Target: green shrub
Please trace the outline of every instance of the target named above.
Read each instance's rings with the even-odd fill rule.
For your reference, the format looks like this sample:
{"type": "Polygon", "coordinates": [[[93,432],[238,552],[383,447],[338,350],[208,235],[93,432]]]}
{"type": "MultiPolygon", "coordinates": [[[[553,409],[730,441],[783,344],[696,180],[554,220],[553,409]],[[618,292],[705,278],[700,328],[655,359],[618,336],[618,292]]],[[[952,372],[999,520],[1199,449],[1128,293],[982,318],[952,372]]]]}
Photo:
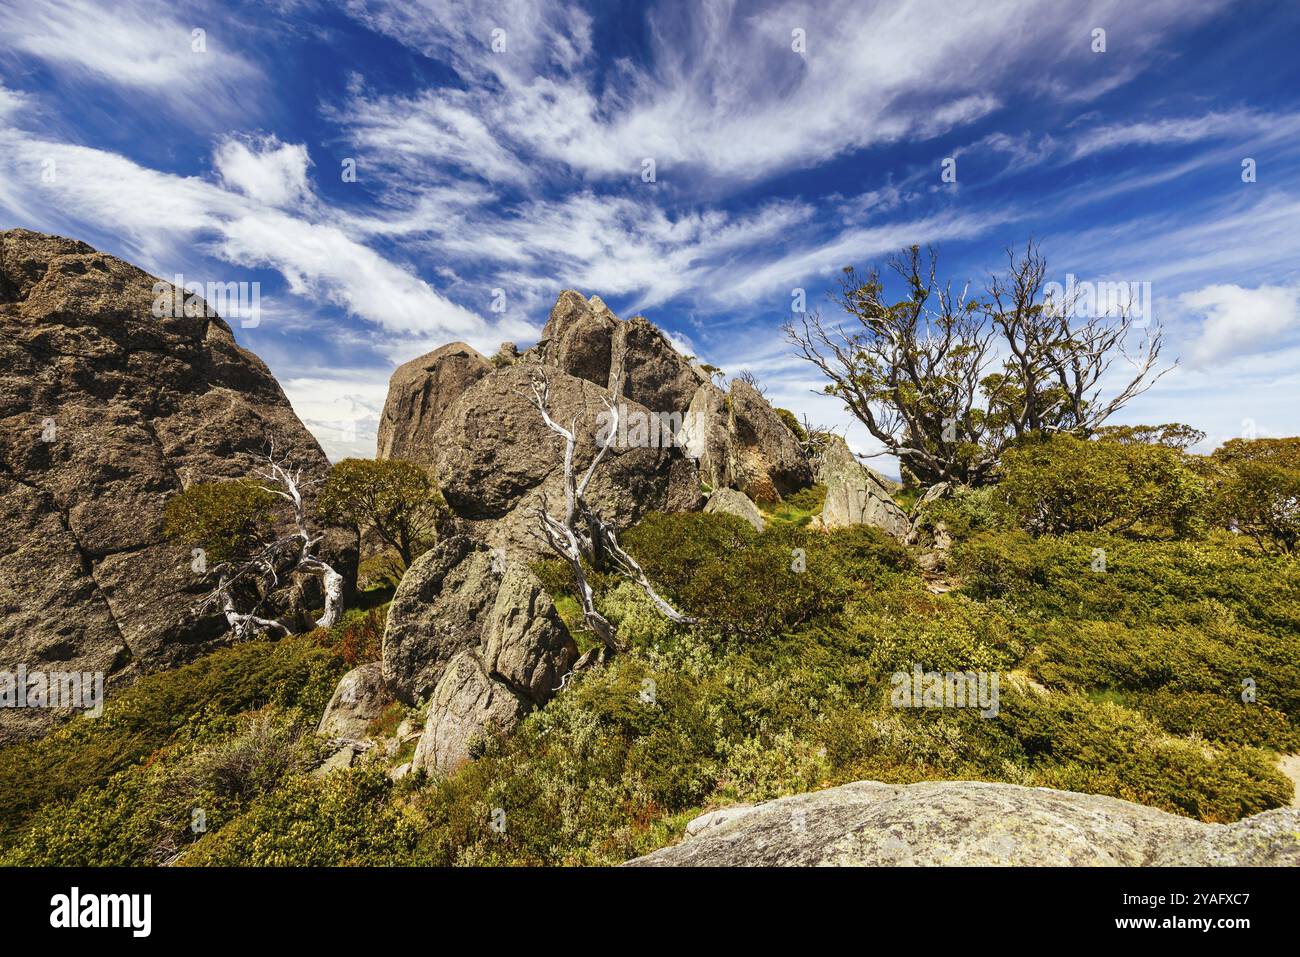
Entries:
{"type": "Polygon", "coordinates": [[[143,678],[127,690],[111,695],[99,719],[77,718],[41,740],[19,744],[0,750],[0,844],[7,843],[35,810],[53,802],[73,798],[85,789],[106,783],[115,773],[146,759],[175,740],[204,741],[229,732],[233,716],[270,704],[302,710],[320,716],[344,668],[339,658],[301,638],[286,638],[277,642],[253,641],[222,649],[181,668],[143,678]]]}
{"type": "Polygon", "coordinates": [[[1138,541],[1115,535],[1088,533],[1033,539],[1021,532],[981,534],[954,549],[953,568],[964,582],[962,593],[978,600],[1006,599],[1022,613],[1070,619],[1197,624],[1230,616],[1248,628],[1272,634],[1300,633],[1300,565],[1288,559],[1263,557],[1228,535],[1218,534],[1201,541],[1138,541]]]}
{"type": "Polygon", "coordinates": [[[398,553],[403,570],[431,546],[436,535],[437,523],[446,510],[446,505],[430,471],[417,463],[396,459],[363,459],[349,458],[332,465],[316,506],[323,520],[332,524],[346,524],[359,529],[370,528],[390,548],[398,553]]]}
{"type": "Polygon", "coordinates": [[[164,508],[164,533],[172,540],[204,549],[208,563],[213,564],[238,560],[256,551],[262,541],[268,537],[280,498],[254,481],[238,480],[195,484],[170,498],[164,508]]]}
{"type": "Polygon", "coordinates": [[[393,786],[383,769],[374,766],[333,772],[323,778],[300,776],[288,778],[279,789],[256,800],[242,816],[199,841],[179,861],[185,866],[254,866],[258,867],[388,865],[408,860],[417,838],[414,828],[390,801],[393,786]]]}
{"type": "Polygon", "coordinates": [[[47,803],[35,814],[4,859],[6,864],[84,866],[160,864],[172,858],[204,829],[214,830],[235,816],[250,801],[275,789],[286,775],[308,771],[323,755],[313,732],[318,716],[270,708],[240,716],[231,734],[208,745],[190,741],[155,753],[151,760],[116,773],[105,785],[86,788],[71,801],[47,803]]]}
{"type": "Polygon", "coordinates": [[[1121,531],[1142,524],[1166,526],[1181,534],[1192,531],[1205,514],[1207,489],[1180,452],[1167,446],[1108,441],[1089,441],[1063,433],[1027,442],[1005,453],[1002,463],[1003,476],[999,488],[1023,527],[1036,534],[1102,530],[1121,531]]]}
{"type": "Polygon", "coordinates": [[[1223,467],[1216,490],[1216,510],[1220,521],[1233,523],[1266,549],[1293,555],[1300,546],[1300,438],[1231,440],[1213,453],[1212,460],[1223,467]]]}
{"type": "Polygon", "coordinates": [[[996,486],[976,488],[958,485],[947,495],[934,499],[922,506],[918,519],[919,528],[934,529],[941,523],[954,541],[963,541],[980,532],[1014,528],[1016,517],[1006,502],[1004,493],[996,486]]]}

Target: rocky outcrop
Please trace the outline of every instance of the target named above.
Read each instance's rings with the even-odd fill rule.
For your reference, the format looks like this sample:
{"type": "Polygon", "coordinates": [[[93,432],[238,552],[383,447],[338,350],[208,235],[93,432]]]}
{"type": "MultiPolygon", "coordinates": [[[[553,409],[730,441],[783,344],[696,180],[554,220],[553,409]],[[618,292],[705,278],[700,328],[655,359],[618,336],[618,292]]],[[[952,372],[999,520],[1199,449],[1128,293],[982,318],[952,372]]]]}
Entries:
{"type": "Polygon", "coordinates": [[[424,732],[413,766],[446,773],[468,757],[475,741],[494,730],[509,731],[526,713],[550,700],[579,655],[551,600],[525,563],[504,560],[478,543],[459,536],[447,539],[412,564],[393,599],[383,641],[383,674],[386,681],[406,702],[430,698],[424,732]]]}
{"type": "Polygon", "coordinates": [[[384,680],[381,662],[369,662],[351,670],[341,678],[317,728],[317,735],[329,738],[360,741],[366,737],[371,723],[381,716],[394,699],[384,680]]]}
{"type": "MultiPolygon", "coordinates": [[[[438,452],[435,468],[444,497],[469,534],[495,548],[503,548],[509,558],[526,560],[546,553],[545,547],[533,536],[537,508],[545,496],[555,508],[563,501],[563,440],[547,427],[529,396],[536,365],[522,363],[499,370],[477,382],[453,404],[433,440],[438,452]]],[[[666,508],[674,460],[683,457],[679,448],[638,446],[616,441],[607,453],[590,486],[588,501],[619,528],[626,528],[647,512],[666,508]]],[[[549,371],[551,417],[576,433],[575,467],[581,474],[598,450],[597,437],[609,392],[589,381],[553,369],[549,371]]],[[[624,399],[622,412],[627,416],[649,416],[649,410],[624,399]]]]}
{"type": "Polygon", "coordinates": [[[414,562],[403,577],[390,606],[382,644],[383,677],[396,694],[409,703],[431,694],[451,658],[461,651],[479,647],[483,623],[497,596],[497,576],[490,551],[462,535],[444,539],[414,562]]]}
{"type": "Polygon", "coordinates": [[[728,488],[720,488],[712,493],[703,511],[710,513],[718,513],[734,515],[745,520],[760,533],[766,528],[766,522],[758,507],[742,492],[728,488]]]}
{"type": "Polygon", "coordinates": [[[687,453],[698,460],[702,482],[711,488],[731,487],[743,491],[751,500],[772,502],[813,483],[812,469],[798,439],[770,404],[749,383],[734,380],[729,394],[710,383],[701,385],[691,398],[684,421],[687,453]]]}
{"type": "Polygon", "coordinates": [[[606,388],[609,380],[614,332],[619,322],[599,297],[586,298],[576,291],[568,290],[561,293],[544,328],[536,350],[543,362],[568,374],[606,388]]]}
{"type": "Polygon", "coordinates": [[[1125,866],[1300,866],[1300,810],[1289,808],[1265,812],[1229,825],[1208,824],[1110,797],[1012,785],[962,781],[921,783],[905,786],[865,781],[752,806],[713,812],[689,824],[685,841],[629,862],[641,866],[822,866],[936,865],[1125,866]]]}
{"type": "Polygon", "coordinates": [[[677,353],[663,332],[643,317],[638,316],[617,324],[613,335],[611,365],[607,387],[612,391],[616,386],[615,380],[621,372],[623,385],[621,394],[636,403],[658,413],[671,413],[684,416],[697,389],[707,381],[707,376],[677,353]]]}
{"type": "Polygon", "coordinates": [[[811,468],[797,438],[780,416],[753,386],[744,381],[732,380],[729,398],[732,445],[731,454],[734,486],[756,501],[773,501],[813,483],[811,468]]]}
{"type": "Polygon", "coordinates": [[[901,541],[907,538],[910,528],[909,517],[894,501],[884,481],[872,471],[858,462],[842,436],[831,434],[814,466],[816,481],[826,488],[826,496],[822,511],[817,521],[821,528],[832,529],[863,524],[880,528],[901,541]]]}
{"type": "Polygon", "coordinates": [[[643,317],[637,316],[625,321],[619,320],[599,297],[584,298],[580,292],[568,290],[561,293],[545,327],[535,352],[542,363],[614,391],[621,375],[621,394],[632,402],[658,413],[684,414],[696,390],[707,379],[706,375],[675,350],[663,332],[643,317]]]}
{"type": "MultiPolygon", "coordinates": [[[[110,692],[144,673],[181,664],[214,647],[227,631],[222,617],[193,617],[189,608],[202,589],[188,550],[163,541],[163,508],[169,497],[189,483],[247,476],[271,444],[303,469],[303,479],[322,477],[329,463],[262,361],[237,345],[230,327],[195,298],[179,315],[154,316],[154,276],[80,242],[18,229],[0,233],[0,653],[7,669],[23,662],[30,671],[105,672],[110,692]]],[[[40,734],[59,718],[45,709],[3,709],[0,713],[0,742],[40,734]]],[[[355,533],[331,529],[321,552],[350,582],[355,576],[355,533]]]]}
{"type": "Polygon", "coordinates": [[[733,439],[729,405],[727,395],[723,390],[710,383],[699,386],[689,403],[684,421],[685,445],[687,455],[698,462],[701,482],[711,490],[731,486],[733,481],[732,457],[733,439]]]}
{"type": "Polygon", "coordinates": [[[437,455],[431,440],[438,425],[449,408],[471,385],[492,371],[492,365],[479,353],[464,343],[456,342],[442,347],[398,367],[391,377],[388,394],[378,428],[377,457],[383,459],[403,459],[431,465],[437,455]]]}

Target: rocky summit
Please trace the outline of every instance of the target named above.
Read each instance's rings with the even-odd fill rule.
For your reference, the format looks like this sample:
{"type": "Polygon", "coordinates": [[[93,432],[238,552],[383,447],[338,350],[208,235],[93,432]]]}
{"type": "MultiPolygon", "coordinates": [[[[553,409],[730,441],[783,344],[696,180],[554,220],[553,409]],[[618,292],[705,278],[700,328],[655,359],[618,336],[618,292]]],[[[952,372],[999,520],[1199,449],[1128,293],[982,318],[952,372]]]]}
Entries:
{"type": "MultiPolygon", "coordinates": [[[[548,554],[532,533],[538,504],[563,495],[562,441],[542,420],[531,398],[530,384],[543,373],[549,383],[553,418],[564,427],[575,426],[577,470],[584,470],[596,453],[602,415],[615,406],[624,426],[593,481],[590,499],[606,518],[625,529],[650,511],[726,510],[762,524],[756,503],[773,503],[814,483],[816,463],[790,425],[792,417],[777,410],[749,383],[735,379],[725,391],[697,361],[678,353],[666,335],[642,316],[621,321],[599,297],[566,290],[558,298],[536,346],[521,354],[505,349],[490,361],[463,343],[452,343],[402,365],[393,375],[379,433],[378,458],[406,458],[431,466],[462,531],[518,559],[548,554]]],[[[874,473],[857,464],[841,439],[842,450],[827,474],[836,493],[828,527],[867,523],[900,537],[907,533],[906,520],[874,473]]]]}
{"type": "MultiPolygon", "coordinates": [[[[163,507],[170,495],[193,482],[246,476],[271,444],[304,468],[304,477],[322,477],[329,464],[262,360],[237,345],[229,325],[200,302],[176,315],[155,316],[154,276],[78,241],[17,229],[0,233],[0,656],[6,669],[21,661],[29,671],[103,672],[111,690],[145,673],[181,664],[216,645],[227,629],[219,615],[196,617],[189,609],[200,589],[188,550],[162,540],[163,507]]],[[[52,709],[26,708],[0,710],[0,743],[39,734],[59,718],[52,709]]],[[[341,570],[355,565],[355,536],[335,528],[324,545],[341,570]]]]}

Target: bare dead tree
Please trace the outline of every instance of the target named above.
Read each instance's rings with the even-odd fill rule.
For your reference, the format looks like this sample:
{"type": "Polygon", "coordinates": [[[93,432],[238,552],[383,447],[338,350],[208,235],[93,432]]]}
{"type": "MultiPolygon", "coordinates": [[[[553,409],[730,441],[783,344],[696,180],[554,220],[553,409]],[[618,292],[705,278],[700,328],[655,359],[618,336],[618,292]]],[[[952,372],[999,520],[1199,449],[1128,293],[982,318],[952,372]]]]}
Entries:
{"type": "MultiPolygon", "coordinates": [[[[563,511],[557,515],[551,512],[545,495],[537,511],[537,526],[532,533],[569,565],[577,588],[585,622],[611,652],[620,650],[614,627],[595,607],[594,596],[583,565],[584,559],[595,571],[610,568],[639,585],[660,613],[675,623],[689,623],[694,620],[679,612],[657,592],[639,564],[620,545],[615,531],[586,500],[586,493],[598,467],[618,435],[618,406],[604,399],[609,418],[606,439],[581,477],[577,476],[575,465],[577,418],[572,419],[567,428],[554,420],[550,413],[549,377],[540,370],[531,381],[531,400],[547,426],[564,440],[563,462],[565,497],[563,511]]],[[[621,385],[620,369],[614,380],[621,385]]],[[[615,395],[622,391],[616,386],[615,395]]]]}
{"type": "Polygon", "coordinates": [[[218,607],[238,640],[269,630],[289,634],[290,628],[277,619],[265,617],[260,613],[268,598],[289,575],[300,572],[320,577],[325,603],[321,617],[315,621],[316,627],[329,627],[337,623],[343,611],[344,578],[315,552],[324,535],[311,533],[301,490],[313,483],[302,483],[302,469],[291,469],[285,460],[276,460],[273,444],[265,465],[254,473],[263,482],[257,487],[289,503],[291,515],[291,529],[286,533],[276,533],[263,540],[255,551],[216,565],[208,573],[217,579],[215,587],[198,605],[200,612],[218,607]],[[239,611],[239,597],[250,593],[257,596],[251,611],[239,611]]]}

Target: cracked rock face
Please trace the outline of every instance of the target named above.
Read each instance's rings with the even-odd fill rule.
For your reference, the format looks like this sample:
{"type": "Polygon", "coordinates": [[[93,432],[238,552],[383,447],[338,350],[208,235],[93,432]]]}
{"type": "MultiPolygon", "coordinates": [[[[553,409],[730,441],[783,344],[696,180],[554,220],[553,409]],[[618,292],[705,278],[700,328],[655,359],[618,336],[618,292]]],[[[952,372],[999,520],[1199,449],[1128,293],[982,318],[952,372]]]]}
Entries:
{"type": "Polygon", "coordinates": [[[1229,825],[1208,824],[1110,797],[1006,784],[960,781],[927,782],[904,786],[864,781],[751,806],[714,811],[689,823],[684,841],[629,862],[637,866],[982,866],[1295,866],[1300,864],[1300,810],[1288,808],[1266,812],[1229,825]]]}
{"type": "Polygon", "coordinates": [[[378,428],[377,457],[383,459],[402,459],[430,465],[436,457],[436,451],[431,441],[436,428],[451,405],[467,388],[492,371],[492,365],[482,355],[466,344],[458,342],[444,346],[398,367],[391,376],[388,394],[378,428]]]}
{"type": "Polygon", "coordinates": [[[909,517],[894,501],[884,479],[856,460],[843,437],[832,434],[815,467],[816,478],[826,489],[826,498],[820,518],[821,527],[832,529],[861,524],[871,525],[882,529],[900,541],[906,539],[910,529],[909,517]]]}
{"type": "MultiPolygon", "coordinates": [[[[229,325],[217,316],[153,317],[155,277],[80,242],[19,229],[0,232],[0,669],[105,672],[109,694],[144,673],[179,665],[214,647],[226,631],[222,618],[191,616],[189,608],[199,593],[189,551],[163,541],[162,521],[164,502],[187,483],[246,476],[270,441],[304,467],[304,477],[322,476],[329,464],[262,361],[236,344],[229,325]]],[[[0,709],[0,743],[40,735],[64,716],[47,709],[0,709]]],[[[332,529],[322,551],[348,580],[354,576],[355,535],[332,529]]]]}
{"type": "Polygon", "coordinates": [[[510,732],[529,711],[546,703],[557,692],[564,674],[572,668],[579,652],[540,582],[523,562],[504,561],[468,538],[458,536],[446,539],[412,564],[393,599],[383,641],[383,676],[406,701],[430,698],[424,733],[412,766],[446,773],[469,758],[476,741],[493,731],[510,732]]]}
{"type": "Polygon", "coordinates": [[[317,734],[324,737],[351,740],[363,740],[372,722],[381,716],[393,699],[383,679],[381,663],[369,662],[351,670],[341,678],[317,728],[317,734]]]}
{"type": "MultiPolygon", "coordinates": [[[[564,499],[563,440],[545,424],[529,397],[536,365],[521,363],[496,371],[473,384],[451,405],[432,441],[439,453],[435,468],[444,497],[471,533],[492,547],[504,549],[509,559],[528,560],[550,552],[535,536],[536,510],[545,495],[554,511],[564,499]]],[[[594,476],[587,496],[593,507],[619,528],[627,528],[647,512],[666,508],[675,461],[683,457],[680,448],[634,444],[617,438],[594,476]]],[[[580,475],[598,451],[597,441],[609,393],[592,382],[549,368],[551,417],[576,433],[575,468],[580,475]]],[[[649,411],[626,399],[621,403],[625,421],[649,421],[649,411]]]]}

